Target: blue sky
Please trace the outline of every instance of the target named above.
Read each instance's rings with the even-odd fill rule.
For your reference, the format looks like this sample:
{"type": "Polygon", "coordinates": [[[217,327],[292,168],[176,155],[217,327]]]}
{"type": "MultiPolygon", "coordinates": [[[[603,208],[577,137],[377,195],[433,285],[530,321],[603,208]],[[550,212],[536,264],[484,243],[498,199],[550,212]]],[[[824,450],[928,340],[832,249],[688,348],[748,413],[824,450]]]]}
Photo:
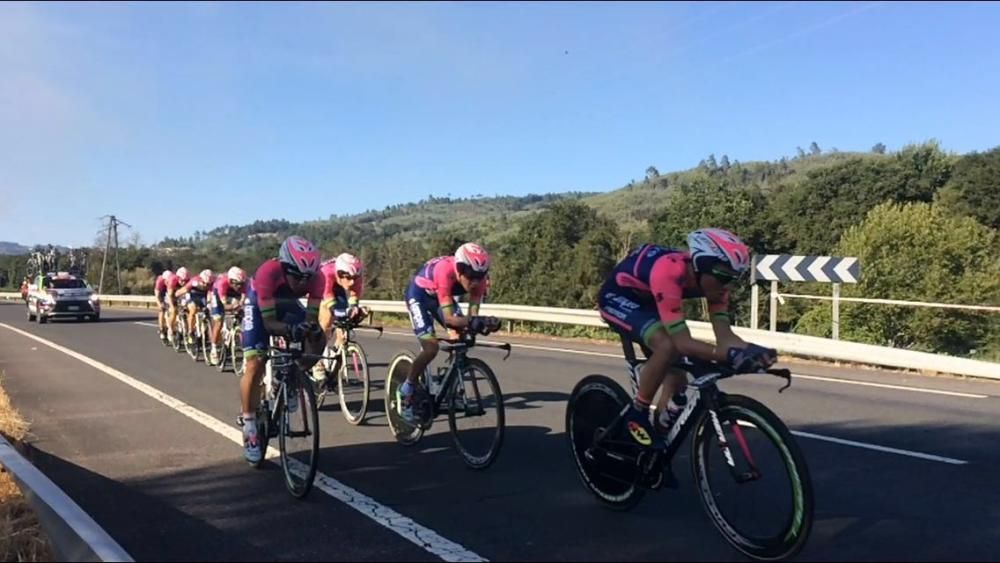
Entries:
{"type": "Polygon", "coordinates": [[[997,50],[1000,4],[861,2],[663,3],[282,3],[68,3],[0,3],[0,240],[75,245],[92,243],[101,216],[113,212],[132,225],[145,242],[258,219],[310,220],[434,196],[616,189],[654,165],[662,172],[690,168],[710,153],[744,161],[779,158],[815,141],[824,149],[867,150],[878,141],[892,149],[936,137],[946,150],[962,153],[1000,145],[1000,57],[997,50]]]}

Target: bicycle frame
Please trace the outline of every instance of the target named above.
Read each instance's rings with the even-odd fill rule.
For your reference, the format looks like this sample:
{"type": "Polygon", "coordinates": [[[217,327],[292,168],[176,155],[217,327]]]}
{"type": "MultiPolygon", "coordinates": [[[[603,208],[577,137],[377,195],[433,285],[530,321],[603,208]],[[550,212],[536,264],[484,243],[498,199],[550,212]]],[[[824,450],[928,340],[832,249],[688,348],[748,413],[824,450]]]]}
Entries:
{"type": "MultiPolygon", "coordinates": [[[[671,461],[692,427],[691,420],[699,420],[701,412],[707,410],[712,421],[719,445],[734,478],[740,483],[758,478],[759,474],[738,425],[733,427],[738,442],[751,466],[751,472],[737,475],[735,459],[730,450],[718,416],[718,398],[721,393],[717,385],[718,380],[742,374],[713,362],[708,362],[683,357],[671,367],[682,369],[694,379],[687,384],[694,392],[689,394],[688,402],[672,426],[664,440],[666,447],[662,454],[667,462],[671,461]]],[[[632,385],[632,396],[636,397],[638,390],[638,372],[645,362],[637,359],[632,342],[622,336],[621,341],[632,385]]],[[[791,375],[787,369],[768,369],[765,373],[786,379],[786,385],[779,389],[779,394],[791,385],[791,375]]],[[[610,431],[618,426],[631,405],[626,405],[605,431],[593,444],[597,445],[610,431]]],[[[652,354],[648,348],[640,344],[647,359],[652,354]]]]}
{"type": "MultiPolygon", "coordinates": [[[[442,411],[442,406],[446,400],[450,402],[453,395],[461,382],[460,378],[466,364],[466,359],[469,349],[477,345],[474,337],[468,337],[462,340],[437,339],[440,343],[444,344],[448,357],[445,361],[448,371],[438,387],[431,392],[430,386],[432,382],[428,381],[428,391],[432,398],[432,408],[431,419],[436,418],[442,411]]],[[[492,347],[504,350],[508,353],[504,358],[510,357],[511,349],[510,344],[502,344],[482,343],[478,346],[492,347]]],[[[479,394],[478,387],[474,391],[479,394]]],[[[481,398],[477,397],[477,401],[481,398]]]]}

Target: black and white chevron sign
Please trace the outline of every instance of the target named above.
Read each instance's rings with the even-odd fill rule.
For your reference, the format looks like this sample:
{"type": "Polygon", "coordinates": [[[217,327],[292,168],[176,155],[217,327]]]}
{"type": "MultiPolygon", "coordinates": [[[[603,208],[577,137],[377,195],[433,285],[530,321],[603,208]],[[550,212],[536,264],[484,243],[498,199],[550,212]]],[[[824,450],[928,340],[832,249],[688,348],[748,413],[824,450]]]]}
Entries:
{"type": "Polygon", "coordinates": [[[857,283],[860,273],[860,266],[856,257],[807,256],[787,255],[766,255],[758,258],[756,266],[756,279],[784,281],[849,283],[857,283]]]}

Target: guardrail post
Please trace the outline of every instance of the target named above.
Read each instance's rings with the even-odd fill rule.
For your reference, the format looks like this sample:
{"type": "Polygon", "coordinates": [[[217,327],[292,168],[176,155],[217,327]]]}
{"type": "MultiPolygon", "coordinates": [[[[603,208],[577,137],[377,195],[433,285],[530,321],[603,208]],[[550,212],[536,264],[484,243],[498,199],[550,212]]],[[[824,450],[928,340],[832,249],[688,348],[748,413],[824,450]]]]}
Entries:
{"type": "Polygon", "coordinates": [[[759,302],[759,287],[757,284],[752,282],[751,295],[751,310],[750,329],[758,329],[759,302]]]}
{"type": "Polygon", "coordinates": [[[777,298],[778,292],[778,281],[771,281],[770,296],[770,331],[776,332],[777,316],[777,310],[778,302],[777,298]]]}
{"type": "Polygon", "coordinates": [[[832,294],[833,298],[832,303],[832,339],[839,340],[839,330],[840,320],[839,311],[840,283],[832,283],[832,294]]]}

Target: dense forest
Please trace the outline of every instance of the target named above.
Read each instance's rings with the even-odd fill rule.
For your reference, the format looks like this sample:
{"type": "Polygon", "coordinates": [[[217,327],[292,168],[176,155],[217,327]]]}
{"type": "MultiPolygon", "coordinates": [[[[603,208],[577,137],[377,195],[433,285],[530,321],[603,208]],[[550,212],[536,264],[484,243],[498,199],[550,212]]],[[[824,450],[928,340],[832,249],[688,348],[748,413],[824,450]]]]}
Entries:
{"type": "MultiPolygon", "coordinates": [[[[229,225],[148,246],[132,245],[120,253],[126,292],[150,293],[154,276],[165,268],[223,269],[235,264],[252,272],[261,261],[275,255],[280,241],[289,234],[301,234],[319,244],[325,257],[348,251],[358,254],[367,265],[367,298],[399,300],[413,271],[427,258],[453,252],[457,245],[470,239],[483,243],[495,257],[491,302],[594,308],[596,290],[608,270],[635,245],[648,241],[683,247],[685,233],[702,225],[728,228],[739,234],[759,253],[859,256],[862,270],[861,283],[845,285],[841,295],[980,305],[1000,305],[1000,149],[962,155],[945,153],[934,141],[890,151],[880,142],[867,153],[825,152],[815,143],[793,157],[770,162],[743,163],[711,154],[691,170],[662,174],[653,166],[620,189],[600,194],[572,193],[512,197],[430,198],[414,203],[299,224],[274,218],[239,227],[229,225]]],[[[862,304],[841,305],[841,335],[844,339],[998,360],[1000,356],[1000,314],[862,304]]],[[[781,329],[824,336],[830,333],[830,303],[791,300],[778,309],[781,329]]],[[[24,271],[25,256],[0,256],[0,271],[13,281],[24,271]]],[[[734,297],[738,324],[749,324],[749,290],[741,289],[734,297]]],[[[793,284],[782,291],[829,295],[830,284],[793,284]]],[[[96,284],[103,250],[91,252],[89,279],[96,284]]],[[[766,320],[766,303],[762,302],[761,317],[766,320]]]]}

